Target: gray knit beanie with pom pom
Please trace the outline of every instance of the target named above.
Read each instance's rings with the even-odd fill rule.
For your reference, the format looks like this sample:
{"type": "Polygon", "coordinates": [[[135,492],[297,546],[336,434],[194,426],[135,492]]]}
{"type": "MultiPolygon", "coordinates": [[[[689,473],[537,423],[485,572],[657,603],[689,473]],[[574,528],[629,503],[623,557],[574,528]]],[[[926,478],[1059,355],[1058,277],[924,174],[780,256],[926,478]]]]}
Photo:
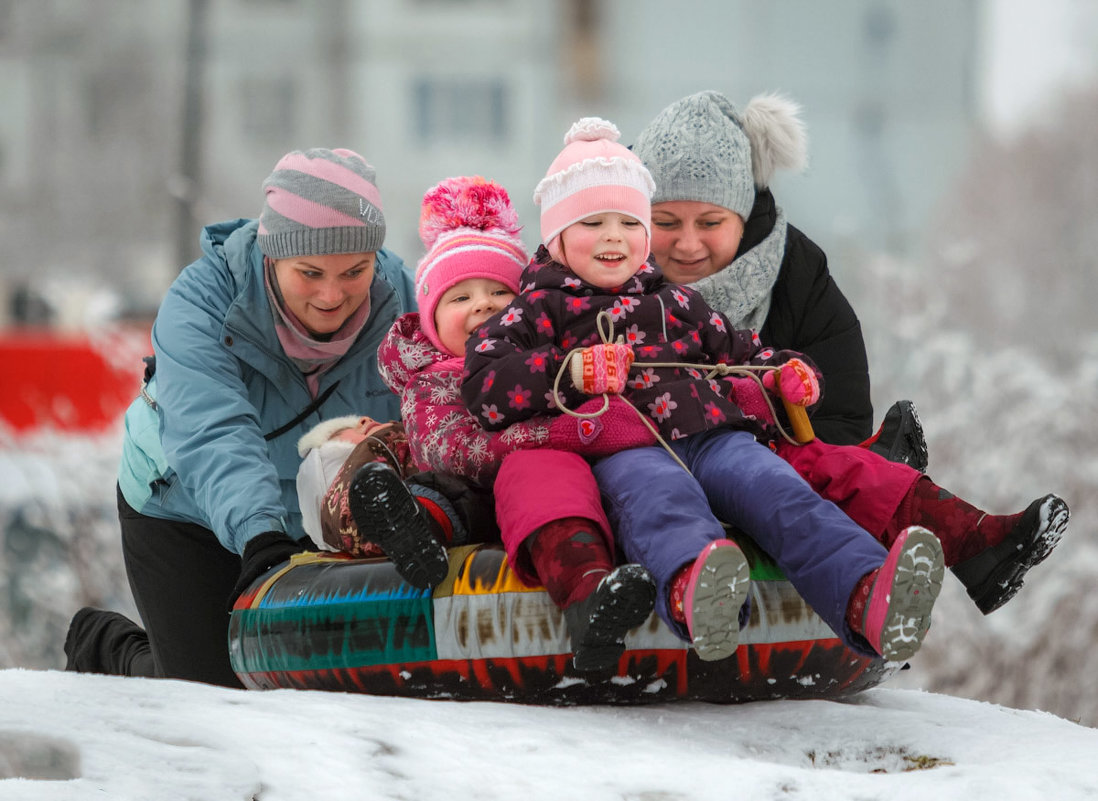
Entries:
{"type": "Polygon", "coordinates": [[[756,187],[765,188],[776,168],[800,169],[805,163],[806,137],[796,104],[777,95],[762,95],[750,101],[742,115],[725,95],[711,90],[697,93],[678,100],[661,111],[641,133],[632,148],[652,174],[657,186],[651,203],[680,200],[706,202],[732,210],[746,221],[753,207],[756,187]]]}

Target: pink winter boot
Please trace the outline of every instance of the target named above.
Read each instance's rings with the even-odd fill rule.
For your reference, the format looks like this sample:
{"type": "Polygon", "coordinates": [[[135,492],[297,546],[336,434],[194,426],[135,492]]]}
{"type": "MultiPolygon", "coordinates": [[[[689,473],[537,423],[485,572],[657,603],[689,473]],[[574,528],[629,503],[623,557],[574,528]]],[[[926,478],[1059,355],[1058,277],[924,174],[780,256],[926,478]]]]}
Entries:
{"type": "Polygon", "coordinates": [[[852,615],[848,612],[847,622],[866,638],[877,653],[890,661],[907,660],[917,652],[930,626],[932,609],[940,590],[944,574],[944,563],[941,545],[935,535],[921,526],[910,526],[902,531],[894,542],[882,567],[870,573],[859,582],[851,599],[851,610],[864,609],[859,620],[851,620],[852,615]]]}
{"type": "MultiPolygon", "coordinates": [[[[697,656],[703,661],[715,661],[732,656],[738,647],[741,611],[747,598],[750,576],[748,563],[743,553],[736,543],[727,539],[719,539],[705,547],[690,567],[684,568],[674,583],[683,582],[683,617],[697,656]]],[[[673,588],[672,597],[676,595],[673,588]]]]}

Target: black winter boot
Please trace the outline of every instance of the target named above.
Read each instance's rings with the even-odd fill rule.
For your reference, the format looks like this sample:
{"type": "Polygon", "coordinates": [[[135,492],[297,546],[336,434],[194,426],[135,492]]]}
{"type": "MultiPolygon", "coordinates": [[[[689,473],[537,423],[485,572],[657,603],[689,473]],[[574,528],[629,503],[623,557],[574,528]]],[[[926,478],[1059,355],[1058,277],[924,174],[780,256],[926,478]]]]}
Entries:
{"type": "Polygon", "coordinates": [[[349,506],[360,536],[377,545],[393,563],[399,574],[412,586],[422,589],[433,588],[443,581],[448,573],[449,565],[445,547],[432,535],[427,515],[399,476],[386,464],[379,462],[368,462],[357,471],[350,487],[349,506]]]}
{"type": "Polygon", "coordinates": [[[887,412],[870,449],[880,454],[890,461],[906,464],[924,473],[928,465],[928,450],[922,426],[913,401],[901,400],[894,403],[887,412]]]}
{"type": "Polygon", "coordinates": [[[653,578],[645,568],[636,564],[627,564],[618,567],[604,577],[588,597],[564,609],[565,622],[570,635],[573,654],[573,666],[579,672],[601,672],[614,669],[625,650],[624,638],[630,630],[642,624],[649,616],[654,608],[656,588],[653,578]]]}
{"type": "Polygon", "coordinates": [[[1066,502],[1057,496],[1050,494],[1032,502],[1003,541],[950,568],[965,587],[969,595],[983,614],[988,614],[1005,604],[1018,592],[1028,571],[1046,558],[1060,541],[1069,520],[1070,513],[1066,502]]]}
{"type": "Polygon", "coordinates": [[[78,610],[71,620],[64,644],[66,660],[65,670],[74,672],[143,677],[154,677],[156,673],[148,637],[144,630],[128,618],[116,612],[87,607],[78,610]]]}

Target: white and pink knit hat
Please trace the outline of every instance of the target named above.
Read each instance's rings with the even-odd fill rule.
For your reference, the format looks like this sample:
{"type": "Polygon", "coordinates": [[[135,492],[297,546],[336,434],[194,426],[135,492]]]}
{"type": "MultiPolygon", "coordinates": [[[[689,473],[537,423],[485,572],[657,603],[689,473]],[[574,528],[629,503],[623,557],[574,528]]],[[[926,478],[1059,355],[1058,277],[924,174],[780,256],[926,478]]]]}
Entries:
{"type": "Polygon", "coordinates": [[[613,123],[597,117],[585,117],[575,123],[564,137],[565,147],[551,164],[546,175],[535,188],[533,200],[541,209],[541,238],[555,260],[563,260],[558,236],[568,226],[594,214],[612,211],[627,214],[641,221],[650,243],[651,196],[656,188],[652,177],[639,158],[618,142],[621,133],[613,123]]]}
{"type": "Polygon", "coordinates": [[[426,192],[422,202],[419,232],[427,251],[416,267],[415,282],[421,328],[430,341],[441,350],[446,350],[438,335],[434,314],[442,294],[461,281],[471,278],[486,278],[498,281],[517,294],[519,290],[519,278],[529,259],[525,248],[518,235],[521,229],[516,212],[505,189],[496,183],[479,176],[463,176],[444,180],[426,192]]]}

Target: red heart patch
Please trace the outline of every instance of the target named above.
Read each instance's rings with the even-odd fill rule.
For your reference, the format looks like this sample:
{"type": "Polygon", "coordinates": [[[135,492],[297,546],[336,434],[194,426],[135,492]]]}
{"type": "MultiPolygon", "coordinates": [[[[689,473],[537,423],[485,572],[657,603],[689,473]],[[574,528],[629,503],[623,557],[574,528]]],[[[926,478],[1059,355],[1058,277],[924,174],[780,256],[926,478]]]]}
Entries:
{"type": "Polygon", "coordinates": [[[583,444],[590,444],[598,435],[601,431],[601,423],[595,418],[581,418],[578,422],[578,430],[580,439],[583,444]]]}

